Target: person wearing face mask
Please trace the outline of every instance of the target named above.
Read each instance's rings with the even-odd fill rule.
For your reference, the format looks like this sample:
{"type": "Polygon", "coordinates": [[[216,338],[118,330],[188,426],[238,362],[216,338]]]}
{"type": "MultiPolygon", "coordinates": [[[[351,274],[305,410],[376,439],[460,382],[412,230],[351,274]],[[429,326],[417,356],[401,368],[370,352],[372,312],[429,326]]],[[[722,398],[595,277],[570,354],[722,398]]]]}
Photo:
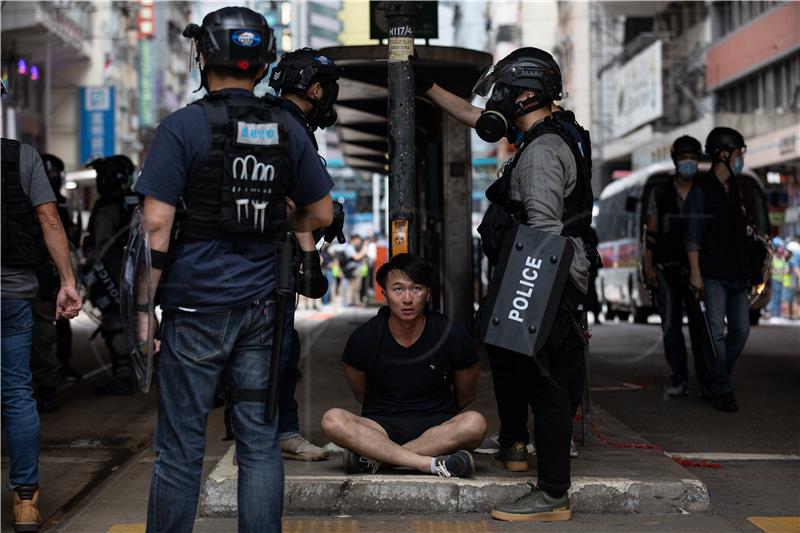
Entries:
{"type": "MultiPolygon", "coordinates": [[[[269,84],[280,97],[278,104],[289,112],[306,131],[311,144],[318,150],[318,145],[313,131],[333,126],[337,117],[333,106],[338,94],[339,69],[332,60],[311,48],[302,48],[283,55],[270,76],[269,84]]],[[[282,367],[280,382],[278,436],[281,446],[282,455],[285,459],[306,461],[327,460],[329,456],[328,451],[310,442],[300,434],[297,400],[293,397],[299,376],[300,341],[298,333],[294,330],[287,364],[282,367]]],[[[328,281],[321,269],[321,259],[316,247],[317,238],[310,232],[294,232],[299,249],[298,262],[301,270],[297,274],[297,293],[312,299],[321,298],[328,290],[328,281]]],[[[341,204],[335,202],[334,226],[338,220],[338,228],[333,234],[340,234],[344,218],[341,204]]],[[[264,98],[269,101],[275,98],[268,94],[264,98]]]]}
{"type": "Polygon", "coordinates": [[[485,110],[476,107],[428,79],[418,61],[414,59],[417,89],[456,119],[474,128],[483,140],[495,143],[504,137],[517,147],[516,155],[506,163],[499,178],[485,193],[492,203],[479,229],[484,250],[491,263],[495,263],[504,235],[491,229],[519,223],[568,238],[575,249],[570,272],[553,325],[544,347],[532,357],[488,345],[500,422],[498,461],[511,471],[528,470],[527,444],[530,438],[527,428],[528,404],[534,412],[534,438],[537,454],[537,481],[531,484],[531,491],[512,501],[495,506],[491,515],[497,519],[511,521],[541,521],[570,520],[571,514],[568,490],[571,484],[570,473],[571,414],[582,391],[570,385],[583,384],[585,339],[578,325],[580,306],[587,305],[589,270],[594,255],[586,252],[592,207],[590,136],[575,122],[573,114],[555,109],[553,102],[562,99],[562,80],[559,66],[550,54],[537,48],[526,47],[514,51],[488,70],[477,83],[473,93],[488,98],[485,110]]]}
{"type": "Polygon", "coordinates": [[[734,412],[739,410],[732,388],[730,377],[735,362],[744,347],[749,334],[748,299],[748,268],[747,264],[748,236],[747,216],[740,192],[737,177],[743,171],[746,146],[743,136],[736,130],[725,127],[717,127],[710,132],[706,140],[705,151],[712,163],[709,172],[699,175],[687,197],[684,209],[686,217],[685,236],[690,272],[690,287],[696,299],[705,305],[711,337],[704,335],[705,355],[710,373],[710,384],[715,406],[719,411],[734,412]]]}
{"type": "Polygon", "coordinates": [[[698,305],[689,288],[689,264],[684,242],[684,226],[683,207],[697,173],[702,150],[700,142],[691,136],[682,136],[672,144],[671,154],[676,170],[673,180],[654,186],[648,200],[645,263],[645,275],[647,284],[653,289],[661,318],[665,356],[672,372],[670,385],[666,390],[667,396],[678,397],[688,394],[688,378],[687,355],[682,328],[683,310],[685,306],[689,322],[690,341],[695,362],[696,377],[703,390],[709,390],[708,373],[703,354],[703,327],[698,305]]]}

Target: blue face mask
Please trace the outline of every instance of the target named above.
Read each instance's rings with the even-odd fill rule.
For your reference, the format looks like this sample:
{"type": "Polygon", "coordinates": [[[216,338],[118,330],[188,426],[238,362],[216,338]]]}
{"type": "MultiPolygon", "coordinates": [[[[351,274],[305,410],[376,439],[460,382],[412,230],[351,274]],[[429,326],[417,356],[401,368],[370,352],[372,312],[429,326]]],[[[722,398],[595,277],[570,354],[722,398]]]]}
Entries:
{"type": "Polygon", "coordinates": [[[698,162],[693,160],[682,160],[677,162],[677,171],[679,175],[685,178],[690,179],[696,175],[698,171],[698,162]]]}
{"type": "Polygon", "coordinates": [[[740,175],[743,170],[744,166],[744,157],[740,157],[735,160],[732,166],[731,170],[734,176],[735,175],[740,175]]]}

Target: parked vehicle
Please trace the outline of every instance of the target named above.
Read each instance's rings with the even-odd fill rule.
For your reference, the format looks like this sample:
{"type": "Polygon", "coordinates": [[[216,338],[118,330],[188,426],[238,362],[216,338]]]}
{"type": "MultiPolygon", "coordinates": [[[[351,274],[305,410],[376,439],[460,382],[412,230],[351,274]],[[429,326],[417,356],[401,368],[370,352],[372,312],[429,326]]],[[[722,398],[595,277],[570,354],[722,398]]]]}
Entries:
{"type": "MultiPolygon", "coordinates": [[[[617,317],[626,321],[631,314],[636,323],[646,323],[649,316],[658,312],[643,281],[645,217],[649,198],[656,185],[673,179],[674,167],[671,161],[653,164],[611,183],[601,192],[594,221],[600,243],[598,247],[604,266],[598,273],[597,284],[598,297],[608,320],[617,317]]],[[[770,233],[767,200],[760,178],[750,170],[745,170],[738,178],[748,212],[752,217],[758,235],[766,236],[770,233]]],[[[762,309],[769,300],[769,283],[754,287],[751,293],[751,323],[756,323],[762,309]]],[[[707,171],[709,163],[701,163],[701,172],[707,171]]]]}

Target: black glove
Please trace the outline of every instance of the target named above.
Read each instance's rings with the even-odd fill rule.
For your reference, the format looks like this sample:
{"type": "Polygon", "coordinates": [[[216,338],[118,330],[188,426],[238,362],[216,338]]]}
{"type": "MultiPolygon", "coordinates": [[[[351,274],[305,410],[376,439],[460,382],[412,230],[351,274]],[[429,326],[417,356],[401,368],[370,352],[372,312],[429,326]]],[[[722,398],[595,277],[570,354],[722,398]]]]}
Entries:
{"type": "Polygon", "coordinates": [[[434,80],[428,76],[423,67],[419,63],[420,60],[416,53],[408,58],[414,70],[415,86],[415,92],[420,95],[424,94],[434,86],[434,80]]]}
{"type": "Polygon", "coordinates": [[[302,295],[314,299],[322,297],[328,291],[328,280],[322,272],[320,254],[315,250],[309,252],[301,251],[301,266],[302,270],[297,277],[298,287],[297,292],[302,295]]]}
{"type": "Polygon", "coordinates": [[[344,218],[345,216],[342,204],[334,201],[333,204],[333,219],[331,224],[324,228],[320,228],[314,231],[313,234],[315,242],[318,242],[323,236],[326,242],[331,243],[336,238],[341,245],[345,242],[345,237],[343,232],[344,218]]]}

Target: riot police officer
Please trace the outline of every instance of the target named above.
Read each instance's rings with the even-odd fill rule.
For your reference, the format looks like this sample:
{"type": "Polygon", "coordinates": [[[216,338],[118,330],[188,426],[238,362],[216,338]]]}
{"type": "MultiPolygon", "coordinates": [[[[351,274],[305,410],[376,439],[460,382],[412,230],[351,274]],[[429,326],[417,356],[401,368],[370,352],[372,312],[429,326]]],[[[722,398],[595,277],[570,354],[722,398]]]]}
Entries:
{"type": "Polygon", "coordinates": [[[52,311],[55,319],[76,317],[80,309],[80,298],[75,287],[75,279],[69,256],[69,245],[59,218],[55,197],[46,176],[40,157],[31,146],[14,140],[3,138],[0,175],[2,179],[2,221],[0,225],[2,232],[2,337],[0,373],[2,380],[2,413],[9,458],[9,488],[12,492],[12,522],[15,531],[37,531],[40,521],[38,460],[40,440],[40,422],[32,392],[30,359],[33,328],[31,302],[37,291],[36,267],[45,261],[48,251],[59,273],[59,284],[52,311]]]}
{"type": "Polygon", "coordinates": [[[682,136],[675,140],[671,148],[671,155],[676,170],[672,179],[654,186],[647,200],[645,270],[646,281],[655,294],[661,320],[665,356],[672,372],[670,385],[666,389],[667,396],[678,397],[688,394],[688,378],[687,355],[682,329],[683,310],[685,306],[689,322],[690,339],[695,365],[696,378],[700,387],[707,390],[709,386],[707,369],[703,354],[703,326],[698,305],[689,288],[689,267],[684,238],[684,204],[698,172],[698,165],[702,152],[701,143],[691,136],[682,136]]]}
{"type": "MultiPolygon", "coordinates": [[[[568,237],[575,251],[570,273],[551,331],[544,348],[534,358],[494,347],[488,346],[501,425],[499,459],[511,470],[527,470],[527,401],[533,409],[538,479],[531,492],[514,501],[495,506],[492,517],[511,521],[568,520],[571,515],[567,490],[570,485],[571,396],[580,396],[569,384],[581,382],[585,340],[578,322],[578,307],[586,302],[590,256],[584,249],[591,218],[592,198],[588,134],[577,125],[571,113],[553,112],[553,102],[562,98],[562,82],[559,66],[548,52],[534,48],[520,48],[493,66],[476,84],[474,93],[490,98],[484,111],[432,82],[420,68],[416,68],[418,89],[455,118],[475,128],[483,140],[496,143],[504,136],[518,147],[516,154],[505,166],[501,177],[487,192],[487,198],[502,208],[500,217],[508,217],[538,229],[568,237]]],[[[492,260],[500,250],[490,247],[502,242],[503,236],[484,231],[482,237],[487,255],[492,260]]],[[[488,222],[484,228],[501,227],[488,222]]]]}
{"type": "MultiPolygon", "coordinates": [[[[69,365],[72,338],[69,320],[63,319],[55,320],[56,300],[59,288],[59,274],[54,261],[41,261],[36,270],[39,288],[32,305],[34,324],[34,330],[31,352],[31,369],[37,388],[37,403],[40,412],[51,412],[57,410],[56,393],[57,387],[62,375],[68,379],[75,380],[80,379],[80,375],[69,365]]],[[[44,169],[56,199],[56,205],[60,219],[73,251],[80,241],[80,227],[70,212],[66,198],[60,193],[63,184],[64,164],[61,159],[51,154],[40,154],[44,169]]]]}
{"type": "MultiPolygon", "coordinates": [[[[280,531],[283,500],[283,466],[277,436],[277,423],[266,421],[266,402],[273,332],[283,326],[276,323],[276,292],[279,243],[289,228],[304,233],[330,224],[332,219],[331,180],[314,152],[305,131],[285,110],[254,96],[252,91],[276,56],[274,35],[263,16],[245,7],[226,7],[205,15],[201,26],[190,24],[182,33],[195,41],[202,85],[209,93],[203,98],[167,116],[159,126],[134,190],[144,195],[143,216],[152,252],[152,285],[159,288],[163,320],[159,330],[160,349],[157,374],[159,410],[155,442],[155,460],[148,507],[148,531],[190,531],[194,522],[202,472],[207,417],[212,405],[220,377],[231,388],[231,425],[236,444],[239,477],[238,502],[239,532],[280,531]],[[287,210],[287,195],[294,207],[287,210]]],[[[136,302],[137,308],[149,309],[146,302],[136,302]]]]}
{"type": "Polygon", "coordinates": [[[97,171],[96,185],[99,196],[92,209],[83,246],[84,257],[83,276],[90,300],[102,313],[100,331],[110,355],[113,379],[107,383],[96,387],[93,392],[98,395],[129,395],[135,392],[133,371],[130,356],[122,327],[119,306],[119,280],[122,270],[123,253],[132,213],[139,200],[130,190],[135,166],[127,156],[116,155],[91,161],[88,165],[97,171]]]}
{"type": "MultiPolygon", "coordinates": [[[[333,106],[338,94],[339,69],[331,59],[310,48],[304,48],[285,53],[270,75],[269,84],[281,98],[279,102],[305,129],[314,148],[319,150],[313,131],[333,126],[337,118],[333,106]]],[[[328,459],[328,451],[311,443],[300,434],[296,400],[294,394],[299,374],[300,341],[297,332],[293,331],[289,358],[281,373],[278,435],[283,456],[288,459],[305,460],[328,459]]],[[[299,249],[299,271],[297,277],[297,292],[309,298],[321,298],[328,289],[328,282],[321,269],[321,259],[316,247],[316,239],[312,233],[297,232],[295,236],[299,249]]],[[[340,204],[335,204],[339,209],[339,232],[343,221],[343,215],[340,204]]],[[[269,102],[273,98],[268,94],[265,99],[269,102]]]]}
{"type": "Polygon", "coordinates": [[[730,376],[736,359],[743,349],[749,334],[748,292],[749,270],[747,261],[755,255],[748,247],[748,219],[737,178],[743,169],[746,146],[743,136],[733,128],[717,127],[710,132],[705,142],[705,151],[712,164],[708,172],[699,176],[686,201],[686,243],[690,273],[690,285],[695,297],[704,303],[712,339],[705,339],[705,355],[711,378],[711,391],[716,409],[726,412],[737,412],[738,406],[732,388],[730,376]]]}

